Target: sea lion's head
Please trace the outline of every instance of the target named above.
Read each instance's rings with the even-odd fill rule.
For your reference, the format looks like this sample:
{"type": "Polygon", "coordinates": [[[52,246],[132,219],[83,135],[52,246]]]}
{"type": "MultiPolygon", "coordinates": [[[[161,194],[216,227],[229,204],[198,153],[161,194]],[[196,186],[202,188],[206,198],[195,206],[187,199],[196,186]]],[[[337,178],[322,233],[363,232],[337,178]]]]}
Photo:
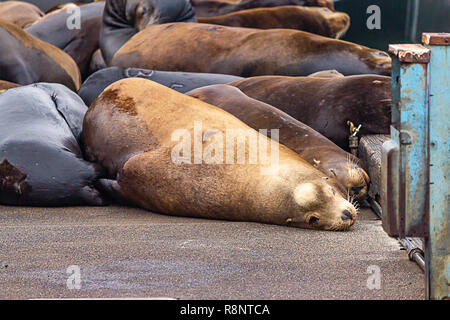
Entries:
{"type": "Polygon", "coordinates": [[[357,164],[350,160],[347,162],[342,162],[334,167],[336,169],[329,169],[331,174],[335,174],[340,183],[347,189],[349,196],[356,200],[361,200],[365,198],[367,194],[369,185],[370,179],[366,172],[357,164]]]}
{"type": "MultiPolygon", "coordinates": [[[[361,60],[366,62],[375,72],[376,74],[390,76],[392,67],[392,60],[386,52],[374,49],[368,49],[365,54],[361,58],[361,60]]],[[[363,55],[363,52],[359,53],[363,55]]]]}
{"type": "Polygon", "coordinates": [[[128,0],[126,8],[126,16],[128,21],[133,24],[134,28],[139,31],[143,29],[148,25],[157,23],[158,18],[158,14],[155,5],[155,1],[149,0],[128,0]]]}
{"type": "Polygon", "coordinates": [[[291,195],[295,206],[293,217],[288,217],[285,221],[287,225],[296,227],[338,231],[349,229],[355,223],[357,216],[357,209],[348,201],[344,198],[342,193],[325,179],[320,180],[314,180],[302,183],[296,185],[291,195]]]}
{"type": "Polygon", "coordinates": [[[321,171],[327,173],[328,177],[335,179],[345,188],[346,192],[352,199],[361,200],[367,195],[370,178],[360,165],[360,160],[354,157],[349,154],[345,162],[341,157],[336,157],[336,161],[332,159],[332,155],[328,154],[327,157],[331,158],[326,161],[314,159],[314,166],[321,171]]]}
{"type": "Polygon", "coordinates": [[[128,0],[126,7],[126,16],[128,21],[133,25],[135,29],[139,31],[152,24],[161,24],[171,22],[183,22],[196,21],[195,14],[189,0],[173,0],[169,1],[165,0],[128,0]]]}
{"type": "Polygon", "coordinates": [[[346,32],[350,26],[350,19],[349,15],[343,12],[335,12],[327,8],[319,8],[319,12],[326,21],[329,28],[329,32],[332,37],[338,39],[345,35],[346,32]]]}

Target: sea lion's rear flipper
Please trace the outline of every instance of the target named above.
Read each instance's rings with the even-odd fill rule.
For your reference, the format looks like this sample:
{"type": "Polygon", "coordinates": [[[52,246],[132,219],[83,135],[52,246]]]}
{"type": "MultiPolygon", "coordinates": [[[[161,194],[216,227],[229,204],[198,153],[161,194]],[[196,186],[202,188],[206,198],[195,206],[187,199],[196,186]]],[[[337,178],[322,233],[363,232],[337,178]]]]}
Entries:
{"type": "Polygon", "coordinates": [[[30,182],[26,181],[27,175],[10,163],[7,159],[3,159],[0,163],[0,202],[8,204],[19,204],[21,198],[23,198],[31,191],[31,187],[30,182]]]}
{"type": "Polygon", "coordinates": [[[120,204],[124,204],[122,205],[128,204],[128,202],[122,195],[120,186],[116,180],[106,179],[100,179],[96,181],[95,185],[96,189],[100,191],[102,195],[110,201],[110,202],[120,204]]]}

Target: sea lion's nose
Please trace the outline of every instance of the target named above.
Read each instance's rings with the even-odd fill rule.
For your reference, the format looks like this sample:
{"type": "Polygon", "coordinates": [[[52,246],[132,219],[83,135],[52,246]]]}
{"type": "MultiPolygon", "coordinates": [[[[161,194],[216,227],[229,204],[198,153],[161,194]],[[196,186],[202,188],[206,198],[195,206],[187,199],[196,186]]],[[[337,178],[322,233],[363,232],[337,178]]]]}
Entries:
{"type": "Polygon", "coordinates": [[[346,220],[352,220],[353,218],[351,213],[347,209],[342,213],[344,213],[341,217],[341,219],[345,221],[346,220]]]}
{"type": "Polygon", "coordinates": [[[363,186],[359,186],[361,187],[353,187],[351,188],[352,192],[356,195],[358,195],[363,188],[363,186]]]}

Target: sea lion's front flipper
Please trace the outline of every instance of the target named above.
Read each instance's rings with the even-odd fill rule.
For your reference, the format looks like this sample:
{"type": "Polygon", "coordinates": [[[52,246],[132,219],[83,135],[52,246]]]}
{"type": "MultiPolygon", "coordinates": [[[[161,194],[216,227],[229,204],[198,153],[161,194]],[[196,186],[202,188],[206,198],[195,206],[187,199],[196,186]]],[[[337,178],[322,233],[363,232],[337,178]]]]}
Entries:
{"type": "Polygon", "coordinates": [[[7,204],[20,204],[20,200],[24,198],[31,190],[30,182],[26,181],[27,175],[15,166],[10,163],[7,159],[3,159],[0,163],[0,202],[7,204]]]}
{"type": "Polygon", "coordinates": [[[130,204],[123,197],[121,192],[121,188],[117,181],[118,180],[106,179],[100,179],[96,181],[95,186],[101,193],[101,194],[111,202],[113,203],[124,204],[130,204]]]}

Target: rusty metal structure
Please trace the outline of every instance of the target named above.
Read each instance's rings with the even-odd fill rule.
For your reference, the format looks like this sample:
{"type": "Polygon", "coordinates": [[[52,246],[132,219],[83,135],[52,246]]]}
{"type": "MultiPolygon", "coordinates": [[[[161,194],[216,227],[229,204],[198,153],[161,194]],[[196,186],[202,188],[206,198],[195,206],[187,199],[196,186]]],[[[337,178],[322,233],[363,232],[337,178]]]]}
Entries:
{"type": "Polygon", "coordinates": [[[448,224],[450,219],[449,206],[450,199],[449,190],[449,158],[450,149],[447,141],[450,130],[450,87],[450,33],[423,33],[422,44],[402,44],[389,46],[389,52],[393,60],[392,75],[392,112],[391,139],[383,143],[382,158],[382,182],[381,191],[383,228],[391,237],[419,237],[424,239],[426,296],[429,299],[449,299],[450,263],[450,238],[448,224]]]}

